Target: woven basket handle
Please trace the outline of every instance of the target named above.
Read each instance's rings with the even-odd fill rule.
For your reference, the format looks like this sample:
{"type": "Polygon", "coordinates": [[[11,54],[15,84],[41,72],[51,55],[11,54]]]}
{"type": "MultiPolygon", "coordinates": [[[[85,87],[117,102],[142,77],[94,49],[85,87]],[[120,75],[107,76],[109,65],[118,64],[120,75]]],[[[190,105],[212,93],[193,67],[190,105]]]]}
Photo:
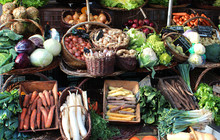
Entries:
{"type": "Polygon", "coordinates": [[[13,19],[9,20],[9,21],[4,23],[0,26],[0,30],[2,30],[5,26],[14,22],[30,22],[34,24],[35,26],[39,28],[41,33],[42,37],[44,37],[44,31],[42,27],[36,22],[34,20],[28,19],[13,19]]]}
{"type": "MultiPolygon", "coordinates": [[[[71,27],[66,33],[66,34],[71,33],[72,30],[81,26],[84,25],[88,24],[93,25],[98,25],[105,28],[111,28],[109,26],[99,22],[84,22],[77,24],[71,27]]],[[[64,34],[64,36],[65,36],[65,35],[64,34]]]]}
{"type": "Polygon", "coordinates": [[[218,29],[213,22],[209,19],[205,17],[200,16],[196,16],[194,17],[189,19],[183,23],[183,27],[184,26],[189,22],[193,20],[202,18],[203,19],[207,20],[213,27],[213,28],[218,29]]]}
{"type": "Polygon", "coordinates": [[[162,40],[164,40],[171,35],[182,35],[176,32],[169,32],[171,33],[163,34],[162,36],[162,40]]]}
{"type": "Polygon", "coordinates": [[[155,28],[151,27],[152,26],[148,26],[144,25],[146,26],[142,26],[136,29],[138,29],[139,30],[145,28],[147,28],[153,30],[154,34],[156,34],[156,32],[155,28]]]}
{"type": "MultiPolygon", "coordinates": [[[[8,85],[11,81],[12,80],[17,77],[19,76],[17,75],[11,75],[5,82],[2,87],[2,91],[5,91],[8,85]]],[[[48,78],[48,77],[41,73],[33,73],[33,75],[38,76],[42,78],[47,81],[51,80],[48,78]]]]}

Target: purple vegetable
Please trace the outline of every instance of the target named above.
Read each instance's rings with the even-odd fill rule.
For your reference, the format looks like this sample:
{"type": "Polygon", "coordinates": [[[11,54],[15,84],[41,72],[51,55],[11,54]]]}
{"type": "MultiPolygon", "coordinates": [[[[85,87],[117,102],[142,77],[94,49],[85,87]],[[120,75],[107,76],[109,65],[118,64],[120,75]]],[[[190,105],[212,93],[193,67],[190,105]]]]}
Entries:
{"type": "Polygon", "coordinates": [[[15,68],[19,69],[26,68],[30,66],[30,61],[29,56],[25,53],[21,53],[16,57],[15,62],[15,68]]]}
{"type": "Polygon", "coordinates": [[[34,35],[28,38],[30,40],[34,43],[36,47],[41,48],[43,48],[43,45],[44,39],[41,35],[37,34],[34,35]]]}
{"type": "Polygon", "coordinates": [[[22,39],[24,40],[19,41],[15,47],[15,51],[18,53],[27,53],[29,55],[34,51],[36,47],[35,47],[34,43],[30,40],[26,39],[22,39]]]}

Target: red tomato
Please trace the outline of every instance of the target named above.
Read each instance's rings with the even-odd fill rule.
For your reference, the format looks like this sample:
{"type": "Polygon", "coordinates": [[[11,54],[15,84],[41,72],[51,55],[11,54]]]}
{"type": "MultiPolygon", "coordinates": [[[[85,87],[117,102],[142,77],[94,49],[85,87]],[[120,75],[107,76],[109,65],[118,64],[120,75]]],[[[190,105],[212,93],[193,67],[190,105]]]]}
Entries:
{"type": "Polygon", "coordinates": [[[140,139],[136,137],[133,137],[128,140],[140,140],[140,139]]]}
{"type": "Polygon", "coordinates": [[[144,136],[142,140],[157,140],[157,138],[153,136],[144,136]]]}

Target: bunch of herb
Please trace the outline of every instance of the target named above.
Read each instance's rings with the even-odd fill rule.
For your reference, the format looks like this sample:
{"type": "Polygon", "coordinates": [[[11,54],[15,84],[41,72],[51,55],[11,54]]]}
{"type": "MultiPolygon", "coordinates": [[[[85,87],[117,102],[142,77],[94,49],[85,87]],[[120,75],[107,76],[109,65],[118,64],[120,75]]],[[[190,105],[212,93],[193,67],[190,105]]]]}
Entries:
{"type": "MultiPolygon", "coordinates": [[[[36,7],[36,8],[45,6],[49,1],[50,0],[16,0],[14,1],[16,1],[17,5],[22,5],[26,7],[32,7],[30,6],[36,7]]],[[[4,5],[5,4],[9,2],[13,2],[14,0],[4,0],[0,0],[0,3],[4,5]]]]}
{"type": "Polygon", "coordinates": [[[142,115],[141,119],[147,124],[157,124],[160,116],[161,116],[162,113],[164,108],[171,108],[171,106],[164,97],[157,89],[150,86],[145,86],[140,88],[140,101],[139,99],[140,107],[141,115],[142,115]]]}
{"type": "Polygon", "coordinates": [[[1,131],[0,138],[1,140],[4,139],[23,139],[28,136],[21,133],[18,133],[17,130],[19,124],[18,117],[18,113],[21,113],[22,111],[22,110],[19,103],[19,97],[18,90],[16,89],[9,92],[5,91],[0,93],[0,133],[1,131]]]}
{"type": "Polygon", "coordinates": [[[93,109],[90,113],[91,113],[91,123],[92,127],[91,131],[91,135],[90,139],[93,140],[99,140],[97,139],[107,140],[114,136],[120,135],[120,132],[118,128],[112,127],[108,125],[108,121],[105,120],[100,116],[96,113],[95,112],[93,109]]]}
{"type": "Polygon", "coordinates": [[[214,121],[216,125],[220,125],[220,109],[219,111],[220,105],[220,97],[216,96],[213,94],[213,90],[212,87],[207,84],[203,83],[201,83],[198,87],[198,88],[195,94],[194,94],[197,98],[199,101],[198,105],[199,105],[200,108],[203,108],[211,110],[214,115],[214,121]]]}
{"type": "Polygon", "coordinates": [[[164,109],[159,121],[158,129],[161,137],[163,137],[168,134],[174,133],[175,134],[181,132],[185,130],[190,126],[194,127],[195,128],[203,128],[207,125],[213,120],[212,113],[212,112],[206,109],[194,110],[187,111],[175,109],[164,109]]]}

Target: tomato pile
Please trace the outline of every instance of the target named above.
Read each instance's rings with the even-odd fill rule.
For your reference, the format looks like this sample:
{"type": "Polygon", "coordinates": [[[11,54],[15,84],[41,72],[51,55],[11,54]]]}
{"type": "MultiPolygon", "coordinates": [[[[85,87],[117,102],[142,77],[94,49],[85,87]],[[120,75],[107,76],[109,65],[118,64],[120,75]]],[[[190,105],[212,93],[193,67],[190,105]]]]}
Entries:
{"type": "Polygon", "coordinates": [[[64,42],[66,47],[71,54],[78,59],[79,59],[84,61],[85,59],[84,55],[83,57],[84,49],[84,48],[91,49],[91,44],[87,41],[81,37],[79,37],[75,35],[72,35],[65,37],[65,41],[64,42]]]}

